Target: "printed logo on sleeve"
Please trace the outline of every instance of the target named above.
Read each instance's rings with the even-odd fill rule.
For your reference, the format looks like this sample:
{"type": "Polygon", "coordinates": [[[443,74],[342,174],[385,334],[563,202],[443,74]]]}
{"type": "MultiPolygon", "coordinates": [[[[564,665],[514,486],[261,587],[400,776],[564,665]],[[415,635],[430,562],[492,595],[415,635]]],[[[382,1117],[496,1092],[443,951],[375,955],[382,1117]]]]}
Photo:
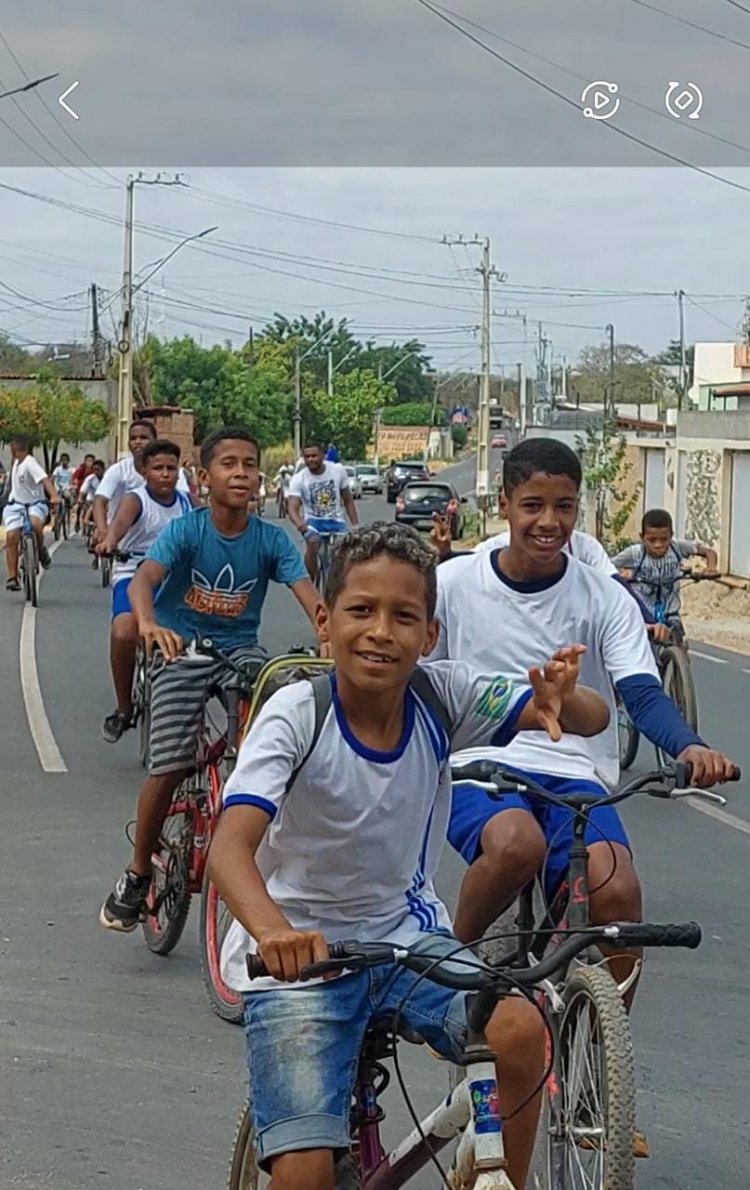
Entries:
{"type": "Polygon", "coordinates": [[[513,683],[505,677],[497,677],[486,687],[476,705],[477,713],[491,720],[502,720],[506,715],[515,690],[513,683]]]}

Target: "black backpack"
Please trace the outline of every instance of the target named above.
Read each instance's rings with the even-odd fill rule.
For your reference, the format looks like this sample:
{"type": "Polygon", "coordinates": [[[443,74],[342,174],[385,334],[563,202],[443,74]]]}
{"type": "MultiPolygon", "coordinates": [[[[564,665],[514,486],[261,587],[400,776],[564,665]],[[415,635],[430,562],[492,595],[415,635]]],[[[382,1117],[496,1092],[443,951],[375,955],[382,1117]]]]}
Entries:
{"type": "MultiPolygon", "coordinates": [[[[305,755],[290,777],[286,787],[288,791],[309,759],[319,739],[325,720],[333,702],[330,675],[329,671],[324,673],[306,678],[313,688],[315,704],[315,721],[312,739],[305,755]]],[[[409,686],[432,713],[450,740],[453,726],[448,710],[429,678],[427,668],[416,666],[409,680],[409,686]]]]}

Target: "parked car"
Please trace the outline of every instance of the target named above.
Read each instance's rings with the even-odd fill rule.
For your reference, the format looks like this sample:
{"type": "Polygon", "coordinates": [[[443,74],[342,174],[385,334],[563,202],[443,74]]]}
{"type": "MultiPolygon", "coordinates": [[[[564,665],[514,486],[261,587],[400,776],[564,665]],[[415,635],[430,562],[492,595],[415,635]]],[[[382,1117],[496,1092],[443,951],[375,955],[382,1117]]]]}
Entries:
{"type": "Polygon", "coordinates": [[[386,498],[389,503],[393,503],[400,492],[407,483],[430,479],[430,473],[424,463],[419,461],[405,461],[407,462],[394,463],[388,470],[386,474],[386,498]]]}
{"type": "Polygon", "coordinates": [[[361,498],[362,494],[362,486],[358,475],[356,466],[351,464],[346,464],[345,468],[349,477],[352,495],[355,500],[361,498]]]}
{"type": "Polygon", "coordinates": [[[506,436],[502,434],[496,433],[492,435],[491,442],[491,449],[506,449],[508,446],[508,441],[506,436]]]}
{"type": "Polygon", "coordinates": [[[356,465],[357,476],[359,480],[362,494],[382,494],[383,490],[383,481],[382,476],[378,469],[374,464],[363,463],[356,465]]]}
{"type": "Polygon", "coordinates": [[[457,539],[462,537],[465,525],[465,506],[468,502],[467,498],[460,495],[452,484],[445,482],[422,481],[407,483],[395,501],[395,521],[408,524],[418,529],[432,529],[434,513],[449,519],[452,538],[457,539]]]}

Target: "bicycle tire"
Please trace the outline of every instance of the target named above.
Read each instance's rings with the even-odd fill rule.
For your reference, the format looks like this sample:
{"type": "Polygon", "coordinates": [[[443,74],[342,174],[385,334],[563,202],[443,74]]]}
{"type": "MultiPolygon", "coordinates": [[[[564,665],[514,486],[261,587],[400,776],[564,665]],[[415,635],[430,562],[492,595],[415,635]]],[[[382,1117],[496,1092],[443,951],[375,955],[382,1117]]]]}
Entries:
{"type": "MultiPolygon", "coordinates": [[[[697,698],[689,660],[684,649],[676,645],[664,645],[660,655],[660,668],[664,690],[678,708],[691,730],[698,733],[698,715],[697,698]]],[[[660,766],[671,761],[671,756],[655,744],[657,762],[660,766]]]]}
{"type": "Polygon", "coordinates": [[[36,546],[32,535],[27,534],[23,540],[24,583],[26,599],[34,608],[38,608],[38,563],[36,546]]]}
{"type": "Polygon", "coordinates": [[[148,664],[143,649],[140,645],[136,655],[136,665],[133,684],[133,722],[138,728],[138,754],[140,763],[147,770],[149,766],[150,712],[150,688],[148,664]]]}
{"type": "Polygon", "coordinates": [[[110,586],[111,574],[111,563],[110,558],[102,557],[101,562],[101,581],[102,587],[106,589],[110,586]]]}
{"type": "Polygon", "coordinates": [[[565,1005],[559,1027],[554,1077],[559,1088],[561,1136],[551,1111],[547,1088],[544,1098],[542,1138],[546,1138],[544,1190],[633,1190],[635,1161],[633,1151],[635,1120],[635,1083],[632,1040],[629,1021],[620,993],[609,972],[604,967],[580,965],[573,968],[563,990],[565,1005]],[[601,1119],[595,1120],[596,1105],[591,1090],[593,1066],[602,1069],[599,1081],[601,1119]],[[582,1068],[588,1075],[586,1093],[576,1095],[575,1081],[582,1068]],[[585,1174],[584,1161],[591,1161],[592,1177],[585,1174]],[[582,1046],[589,1050],[588,1058],[581,1061],[582,1046]],[[589,1052],[595,1049],[599,1060],[591,1061],[589,1052]],[[580,1114],[581,1104],[585,1104],[583,1127],[580,1114]]]}
{"type": "Polygon", "coordinates": [[[67,541],[69,537],[69,521],[70,513],[67,503],[63,513],[62,522],[62,531],[64,540],[67,541]]]}
{"type": "Polygon", "coordinates": [[[218,892],[206,873],[204,877],[201,891],[199,936],[201,973],[210,1004],[214,1012],[223,1020],[233,1024],[242,1024],[244,1015],[242,997],[227,986],[221,977],[220,968],[221,944],[226,933],[220,935],[219,927],[221,907],[228,913],[218,892]]]}
{"type": "Polygon", "coordinates": [[[191,898],[187,855],[192,845],[192,831],[190,822],[185,813],[171,814],[166,819],[159,842],[159,858],[166,869],[164,873],[158,868],[152,868],[152,879],[147,898],[147,911],[142,923],[143,935],[147,946],[153,953],[165,956],[173,950],[181,938],[188,916],[191,898]],[[164,896],[157,913],[151,911],[157,899],[164,896]]]}
{"type": "Polygon", "coordinates": [[[55,541],[58,541],[60,537],[62,526],[62,522],[59,509],[59,506],[55,511],[53,522],[53,536],[55,541]]]}
{"type": "Polygon", "coordinates": [[[617,703],[618,729],[619,757],[621,770],[625,771],[632,767],[638,753],[640,741],[640,732],[634,725],[626,709],[618,698],[617,703]]]}
{"type": "MultiPolygon", "coordinates": [[[[258,1169],[253,1145],[254,1127],[249,1105],[246,1105],[239,1117],[236,1128],[228,1174],[227,1190],[262,1190],[270,1184],[270,1177],[258,1169]]],[[[361,1190],[363,1185],[360,1174],[354,1159],[350,1153],[344,1153],[335,1161],[334,1172],[334,1190],[361,1190]]]]}

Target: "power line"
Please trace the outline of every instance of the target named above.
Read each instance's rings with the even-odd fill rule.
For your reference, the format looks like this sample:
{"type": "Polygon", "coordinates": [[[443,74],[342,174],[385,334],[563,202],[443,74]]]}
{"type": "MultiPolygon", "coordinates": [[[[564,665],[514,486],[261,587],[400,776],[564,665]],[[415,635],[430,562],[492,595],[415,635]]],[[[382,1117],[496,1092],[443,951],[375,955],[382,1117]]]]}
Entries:
{"type": "Polygon", "coordinates": [[[740,10],[750,15],[750,9],[743,4],[738,1],[740,0],[726,0],[727,3],[740,10]]]}
{"type": "MultiPolygon", "coordinates": [[[[519,51],[531,58],[542,62],[578,81],[588,83],[590,78],[570,68],[517,42],[442,5],[436,3],[435,7],[467,25],[484,33],[490,37],[519,51]]],[[[680,127],[691,134],[703,136],[749,155],[750,147],[731,140],[694,123],[682,122],[680,127]]],[[[673,118],[663,110],[623,94],[623,98],[631,105],[669,122],[674,126],[673,118]]]]}
{"type": "MultiPolygon", "coordinates": [[[[579,113],[581,108],[577,102],[495,50],[437,8],[428,0],[415,0],[418,4],[504,65],[579,113]]],[[[656,146],[621,127],[615,123],[604,122],[604,126],[609,133],[615,134],[677,165],[682,166],[731,188],[750,194],[750,187],[707,169],[656,146]]]]}
{"type": "Polygon", "coordinates": [[[633,4],[658,14],[668,19],[691,28],[712,37],[750,51],[750,44],[741,41],[730,36],[711,29],[686,18],[670,12],[645,0],[628,0],[633,4]]]}
{"type": "MultiPolygon", "coordinates": [[[[56,113],[48,104],[43,95],[37,91],[35,94],[38,100],[71,142],[93,166],[110,178],[119,187],[121,182],[116,177],[101,166],[87,151],[72,134],[56,113]]],[[[7,38],[0,29],[0,39],[22,75],[28,82],[29,76],[20,60],[13,50],[7,38]]],[[[88,178],[84,170],[81,170],[89,183],[104,188],[112,188],[88,178]]],[[[58,152],[76,168],[81,168],[53,145],[52,147],[58,152]]]]}

